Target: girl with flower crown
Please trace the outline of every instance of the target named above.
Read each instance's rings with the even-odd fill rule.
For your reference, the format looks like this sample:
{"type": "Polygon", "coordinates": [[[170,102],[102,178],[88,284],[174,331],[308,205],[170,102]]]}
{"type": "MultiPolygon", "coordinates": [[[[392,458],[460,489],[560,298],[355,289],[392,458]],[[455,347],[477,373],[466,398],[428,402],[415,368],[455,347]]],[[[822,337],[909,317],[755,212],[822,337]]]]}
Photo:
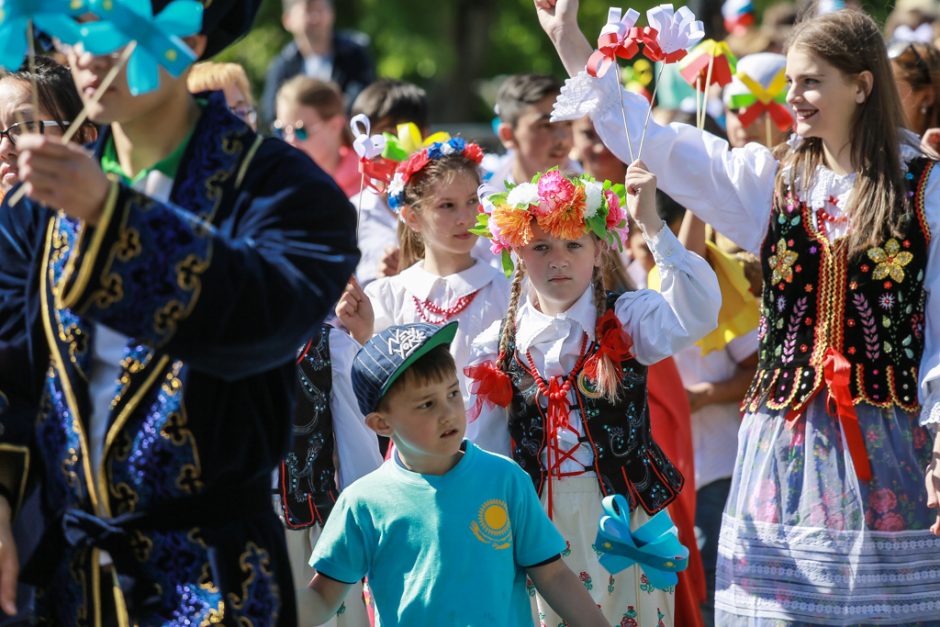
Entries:
{"type": "MultiPolygon", "coordinates": [[[[655,211],[656,179],[637,161],[627,170],[628,207],[663,270],[663,294],[648,289],[616,295],[605,291],[601,266],[606,246],[621,246],[627,219],[614,189],[587,176],[568,178],[551,169],[536,180],[485,198],[477,232],[488,235],[507,265],[517,258],[509,305],[504,319],[492,326],[475,341],[473,363],[467,370],[473,394],[468,436],[485,449],[511,456],[530,475],[545,507],[569,545],[563,556],[611,622],[652,627],[673,622],[673,590],[656,590],[636,566],[612,576],[602,568],[593,547],[603,496],[617,493],[629,498],[633,529],[670,504],[682,489],[683,479],[652,439],[646,397],[646,367],[695,342],[715,326],[719,307],[717,279],[706,262],[683,248],[655,211]]],[[[541,625],[558,625],[560,620],[540,598],[536,598],[541,625]]]]}
{"type": "MultiPolygon", "coordinates": [[[[883,39],[875,22],[863,12],[844,10],[800,22],[791,34],[786,59],[787,102],[795,112],[794,137],[774,152],[754,142],[732,150],[725,141],[686,125],[650,126],[646,137],[647,155],[666,192],[745,249],[760,254],[764,280],[758,371],[743,405],[736,466],[720,532],[715,622],[727,626],[889,624],[940,625],[940,537],[940,520],[935,511],[940,480],[940,441],[927,430],[940,424],[940,353],[938,324],[940,187],[937,165],[920,151],[918,138],[903,129],[902,112],[883,39]],[[928,498],[923,497],[926,466],[928,498]]],[[[556,109],[558,116],[590,114],[606,144],[618,155],[627,153],[621,102],[632,137],[639,137],[647,103],[622,92],[615,81],[591,80],[581,71],[592,49],[577,27],[577,0],[536,0],[538,15],[572,76],[556,109]]]]}
{"type": "MultiPolygon", "coordinates": [[[[442,325],[454,320],[459,321],[459,328],[450,349],[460,369],[468,362],[472,339],[503,314],[508,303],[508,282],[498,269],[471,256],[479,237],[468,230],[475,225],[479,207],[478,188],[480,184],[479,166],[483,155],[481,148],[460,138],[452,138],[446,141],[436,142],[412,155],[398,167],[387,189],[389,207],[398,213],[402,273],[371,282],[364,291],[353,279],[336,307],[336,313],[342,323],[361,344],[388,326],[418,322],[442,325]]],[[[464,399],[468,396],[466,384],[461,376],[464,399]]]]}

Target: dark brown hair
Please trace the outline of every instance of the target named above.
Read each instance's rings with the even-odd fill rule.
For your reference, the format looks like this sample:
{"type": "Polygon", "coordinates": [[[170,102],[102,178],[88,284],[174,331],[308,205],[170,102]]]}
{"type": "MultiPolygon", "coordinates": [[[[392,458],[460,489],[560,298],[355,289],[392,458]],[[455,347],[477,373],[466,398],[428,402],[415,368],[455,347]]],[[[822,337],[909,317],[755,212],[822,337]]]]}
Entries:
{"type": "Polygon", "coordinates": [[[514,128],[527,107],[534,105],[548,96],[557,96],[561,89],[561,82],[553,76],[537,74],[520,74],[510,76],[503,81],[498,90],[496,100],[497,113],[501,121],[514,128]]]}
{"type": "Polygon", "coordinates": [[[379,79],[368,86],[357,96],[352,106],[351,115],[365,114],[371,120],[373,129],[381,125],[387,125],[393,130],[397,124],[412,122],[423,132],[429,125],[428,101],[426,92],[416,85],[402,81],[390,79],[379,79]]]}
{"type": "MultiPolygon", "coordinates": [[[[479,185],[480,174],[478,165],[460,153],[454,153],[432,160],[419,172],[410,178],[404,189],[404,203],[410,206],[412,211],[422,211],[422,202],[434,197],[436,191],[449,186],[459,173],[465,173],[474,177],[479,185]]],[[[397,228],[400,250],[399,268],[404,269],[424,258],[425,250],[420,234],[400,220],[397,228]]]]}
{"type": "MultiPolygon", "coordinates": [[[[931,45],[918,42],[905,44],[900,44],[903,48],[898,55],[891,58],[897,76],[911,85],[912,90],[919,91],[926,89],[933,92],[934,101],[928,108],[923,120],[924,129],[911,129],[921,135],[926,129],[940,127],[940,50],[931,45]]],[[[908,125],[912,124],[913,120],[907,120],[908,125]]]]}
{"type": "MultiPolygon", "coordinates": [[[[856,110],[851,128],[851,158],[857,176],[849,205],[845,209],[853,224],[846,243],[850,255],[855,255],[897,233],[902,219],[908,209],[901,169],[900,148],[903,114],[883,39],[876,23],[863,12],[852,10],[841,10],[802,22],[795,27],[788,43],[788,49],[798,48],[818,57],[833,66],[849,78],[868,70],[873,76],[871,93],[856,110]]],[[[805,189],[814,178],[817,166],[824,164],[822,140],[818,138],[804,138],[801,144],[784,152],[776,183],[776,195],[781,199],[785,197],[788,188],[795,188],[798,180],[805,189]],[[789,177],[783,174],[789,166],[789,177]]],[[[796,190],[805,197],[806,189],[796,190]]]]}
{"type": "Polygon", "coordinates": [[[419,387],[427,384],[443,381],[452,375],[456,378],[456,363],[447,345],[439,345],[431,350],[416,361],[401,374],[390,387],[380,401],[377,409],[379,412],[388,411],[388,402],[391,397],[401,390],[411,387],[419,387]]]}

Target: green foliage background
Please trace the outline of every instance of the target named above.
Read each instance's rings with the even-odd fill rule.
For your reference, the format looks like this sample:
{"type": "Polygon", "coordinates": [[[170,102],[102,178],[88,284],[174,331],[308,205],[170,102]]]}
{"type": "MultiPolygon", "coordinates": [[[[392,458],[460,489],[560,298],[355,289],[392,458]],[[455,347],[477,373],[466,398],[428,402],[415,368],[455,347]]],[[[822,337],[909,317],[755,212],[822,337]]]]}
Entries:
{"type": "MultiPolygon", "coordinates": [[[[336,0],[337,28],[358,30],[370,35],[380,76],[412,81],[428,89],[436,122],[485,121],[491,117],[491,103],[499,77],[516,72],[549,72],[562,74],[562,68],[547,38],[538,26],[532,0],[336,0]]],[[[225,59],[240,62],[246,67],[256,92],[260,93],[267,65],[290,38],[281,25],[281,0],[264,0],[253,30],[243,41],[221,55],[225,59]]],[[[610,0],[582,0],[580,22],[587,33],[597,33],[604,22],[610,0]]],[[[865,6],[876,18],[883,20],[889,9],[888,2],[868,1],[865,6]]],[[[635,0],[626,5],[642,11],[665,0],[635,0]]],[[[760,10],[779,0],[755,0],[755,4],[760,10]]]]}

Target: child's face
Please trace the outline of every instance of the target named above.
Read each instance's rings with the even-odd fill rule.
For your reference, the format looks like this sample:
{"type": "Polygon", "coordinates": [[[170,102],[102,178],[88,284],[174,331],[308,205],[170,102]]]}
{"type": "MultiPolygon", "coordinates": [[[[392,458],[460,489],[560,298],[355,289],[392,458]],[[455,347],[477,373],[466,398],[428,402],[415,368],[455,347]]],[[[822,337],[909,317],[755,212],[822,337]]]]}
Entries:
{"type": "Polygon", "coordinates": [[[622,182],[626,173],[626,167],[604,144],[596,132],[592,120],[588,117],[573,122],[573,156],[580,162],[586,173],[600,180],[609,180],[615,182],[622,182]]]}
{"type": "Polygon", "coordinates": [[[514,150],[518,164],[528,179],[536,173],[558,166],[565,166],[572,146],[572,135],[571,122],[549,122],[555,96],[550,94],[537,103],[526,108],[518,120],[514,128],[504,125],[504,132],[500,134],[505,148],[514,150]]]}
{"type": "Polygon", "coordinates": [[[433,194],[422,199],[418,208],[403,207],[402,214],[408,226],[421,235],[426,249],[432,249],[436,252],[457,255],[468,255],[477,241],[477,236],[468,232],[475,224],[479,210],[478,187],[478,180],[467,172],[456,172],[449,184],[440,186],[433,194]]]}
{"type": "Polygon", "coordinates": [[[777,126],[770,121],[768,112],[761,114],[746,127],[738,117],[739,110],[726,109],[727,136],[732,147],[742,147],[748,143],[755,142],[771,148],[786,140],[787,131],[780,131],[777,126]],[[768,145],[768,128],[770,128],[770,142],[768,145]]]}
{"type": "Polygon", "coordinates": [[[373,430],[393,440],[401,458],[408,467],[415,471],[430,474],[443,474],[456,463],[466,427],[466,419],[463,401],[455,370],[438,380],[399,386],[385,401],[383,410],[369,415],[366,421],[373,430]]]}
{"type": "Polygon", "coordinates": [[[528,276],[537,295],[540,308],[543,313],[553,315],[566,311],[577,301],[592,282],[594,268],[600,266],[602,249],[597,240],[589,233],[576,240],[564,240],[553,238],[535,223],[533,229],[534,237],[528,245],[515,251],[524,262],[528,276]]]}
{"type": "Polygon", "coordinates": [[[818,137],[838,151],[851,140],[850,132],[856,112],[867,96],[863,80],[872,78],[868,71],[856,76],[848,76],[818,56],[798,46],[791,49],[787,55],[786,75],[789,88],[786,100],[796,114],[796,133],[803,137],[818,137]]]}
{"type": "Polygon", "coordinates": [[[304,152],[322,167],[327,168],[337,160],[341,143],[341,133],[344,120],[338,115],[328,120],[323,119],[314,108],[291,103],[279,98],[276,105],[277,118],[275,126],[284,130],[283,138],[286,142],[304,152]]]}

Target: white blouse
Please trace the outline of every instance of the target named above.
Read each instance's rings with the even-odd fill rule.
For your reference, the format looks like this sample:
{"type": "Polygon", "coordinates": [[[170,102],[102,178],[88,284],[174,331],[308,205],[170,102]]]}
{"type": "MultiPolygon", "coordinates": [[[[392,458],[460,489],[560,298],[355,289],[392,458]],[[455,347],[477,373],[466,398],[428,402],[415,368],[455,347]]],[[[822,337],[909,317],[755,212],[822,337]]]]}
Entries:
{"type": "MultiPolygon", "coordinates": [[[[778,164],[769,149],[754,142],[733,150],[726,141],[685,124],[658,125],[652,120],[647,131],[642,159],[657,176],[660,188],[703,220],[747,250],[757,253],[768,229],[778,164]]],[[[620,101],[622,97],[634,148],[638,147],[648,102],[640,96],[620,89],[613,74],[603,79],[593,79],[583,72],[568,81],[556,106],[555,115],[560,118],[590,114],[600,137],[620,159],[629,162],[630,156],[623,125],[620,101]]],[[[930,239],[928,257],[925,346],[920,369],[921,424],[940,424],[940,301],[934,294],[940,290],[940,273],[935,265],[940,262],[940,236],[930,239]]],[[[797,185],[797,196],[814,208],[824,207],[830,194],[846,201],[854,182],[855,174],[841,176],[824,167],[819,167],[813,181],[807,186],[797,185]]],[[[925,213],[930,232],[940,235],[940,168],[930,173],[925,192],[925,213]]],[[[901,156],[905,163],[920,153],[915,146],[902,145],[901,156]]],[[[846,225],[831,224],[826,226],[833,238],[844,236],[846,225]]],[[[839,209],[828,209],[838,218],[839,209]]]]}
{"type": "MultiPolygon", "coordinates": [[[[464,399],[468,399],[469,393],[463,370],[469,363],[473,339],[494,323],[498,323],[505,315],[508,308],[510,283],[503,274],[491,266],[479,261],[466,270],[447,276],[440,276],[424,271],[422,260],[397,275],[377,280],[365,287],[366,294],[370,299],[375,313],[374,332],[377,333],[392,325],[429,321],[422,318],[415,303],[416,298],[420,303],[426,300],[443,309],[454,306],[460,298],[477,292],[468,306],[452,319],[458,321],[458,328],[450,350],[454,357],[464,399]]],[[[441,317],[423,308],[426,317],[436,323],[441,317]]]]}
{"type": "MultiPolygon", "coordinates": [[[[651,365],[690,345],[715,328],[720,307],[720,292],[716,276],[707,262],[684,248],[669,229],[664,226],[658,234],[646,240],[662,272],[662,293],[644,289],[625,293],[615,303],[615,313],[632,339],[636,357],[642,364],[651,365]]],[[[576,364],[584,336],[593,342],[597,317],[594,301],[593,288],[589,287],[567,311],[552,317],[538,310],[529,298],[518,308],[516,341],[517,353],[524,359],[527,351],[543,378],[566,376],[576,364]]],[[[467,436],[484,449],[508,456],[510,452],[507,409],[484,404],[479,417],[468,425],[467,436]]],[[[500,323],[495,323],[474,343],[472,365],[495,360],[498,354],[500,323]]],[[[559,430],[558,447],[563,450],[570,450],[584,433],[579,411],[572,409],[569,419],[573,431],[559,430]]],[[[593,453],[586,443],[573,454],[577,463],[566,460],[560,465],[561,472],[577,472],[593,463],[593,453]]],[[[570,392],[572,404],[576,404],[574,392],[570,392]]]]}

